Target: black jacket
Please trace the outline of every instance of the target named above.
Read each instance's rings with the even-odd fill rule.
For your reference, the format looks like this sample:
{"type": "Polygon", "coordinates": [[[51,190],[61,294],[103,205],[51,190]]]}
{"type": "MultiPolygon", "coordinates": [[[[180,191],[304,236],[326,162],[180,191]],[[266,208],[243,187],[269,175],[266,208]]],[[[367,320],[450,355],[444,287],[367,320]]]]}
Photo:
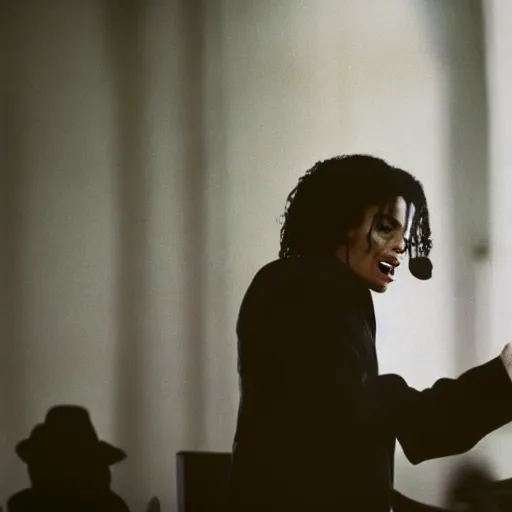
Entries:
{"type": "Polygon", "coordinates": [[[271,262],[257,273],[242,302],[237,325],[241,395],[233,455],[228,508],[232,511],[356,511],[389,512],[392,505],[395,439],[399,441],[408,459],[414,464],[430,459],[466,452],[487,434],[512,420],[512,382],[499,358],[471,370],[456,379],[441,379],[430,388],[420,392],[410,387],[397,375],[379,375],[375,347],[375,320],[371,293],[355,274],[335,257],[317,255],[271,262]]]}

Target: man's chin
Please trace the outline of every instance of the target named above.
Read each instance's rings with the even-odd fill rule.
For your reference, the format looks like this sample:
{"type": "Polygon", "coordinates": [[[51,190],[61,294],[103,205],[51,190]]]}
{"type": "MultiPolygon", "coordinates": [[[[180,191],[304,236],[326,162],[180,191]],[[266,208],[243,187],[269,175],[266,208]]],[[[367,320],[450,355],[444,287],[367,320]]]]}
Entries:
{"type": "Polygon", "coordinates": [[[388,284],[386,283],[378,282],[380,283],[371,282],[373,283],[369,283],[369,288],[373,291],[377,293],[382,293],[386,292],[388,288],[388,284]]]}

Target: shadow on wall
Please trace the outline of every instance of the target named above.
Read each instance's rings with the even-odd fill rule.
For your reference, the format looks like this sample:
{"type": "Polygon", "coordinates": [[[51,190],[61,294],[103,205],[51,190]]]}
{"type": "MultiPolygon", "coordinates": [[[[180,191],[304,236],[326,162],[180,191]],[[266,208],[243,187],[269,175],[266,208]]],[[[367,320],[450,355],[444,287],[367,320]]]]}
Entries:
{"type": "MultiPolygon", "coordinates": [[[[130,493],[136,490],[131,482],[141,484],[146,467],[143,444],[145,438],[141,419],[146,380],[143,364],[144,320],[146,311],[148,272],[147,264],[148,258],[148,190],[145,164],[143,123],[146,100],[146,75],[144,67],[145,9],[142,0],[131,1],[114,0],[104,3],[105,29],[108,35],[107,44],[112,85],[115,130],[114,139],[116,178],[116,200],[118,208],[117,226],[119,239],[117,270],[116,338],[120,340],[115,358],[119,366],[116,403],[117,407],[117,430],[124,445],[130,448],[131,460],[121,471],[120,478],[126,491],[130,493]]],[[[131,504],[133,496],[125,496],[131,504]]]]}
{"type": "Polygon", "coordinates": [[[450,171],[447,183],[453,204],[452,217],[449,222],[453,227],[453,252],[454,256],[452,276],[455,294],[454,312],[457,328],[455,334],[456,361],[461,372],[474,365],[478,359],[478,329],[485,302],[480,303],[478,285],[478,267],[488,258],[490,223],[490,211],[488,153],[488,94],[486,80],[484,16],[481,0],[469,0],[465,2],[421,2],[426,19],[430,22],[433,49],[438,55],[449,85],[446,90],[448,133],[448,164],[450,171]]]}
{"type": "Polygon", "coordinates": [[[0,149],[2,174],[0,189],[0,258],[1,272],[0,298],[2,342],[0,346],[0,402],[4,411],[9,411],[2,418],[2,440],[0,444],[0,492],[5,492],[17,479],[19,475],[11,469],[13,460],[4,450],[14,441],[25,414],[24,351],[24,327],[26,323],[26,306],[22,288],[25,221],[24,186],[26,177],[25,132],[25,106],[27,85],[27,39],[23,30],[23,7],[13,0],[2,3],[2,14],[0,18],[0,42],[2,49],[2,58],[0,62],[0,72],[4,78],[1,82],[0,149]]]}
{"type": "MultiPolygon", "coordinates": [[[[87,410],[77,405],[61,405],[50,408],[44,422],[35,426],[29,437],[19,442],[16,447],[16,453],[27,466],[31,487],[18,492],[9,499],[7,505],[7,512],[41,512],[50,510],[54,511],[99,512],[129,512],[129,508],[123,499],[111,490],[111,466],[124,460],[126,456],[124,451],[99,439],[87,410]]],[[[160,505],[158,499],[154,498],[148,503],[147,512],[160,512],[160,505]]]]}
{"type": "MultiPolygon", "coordinates": [[[[149,100],[150,71],[148,60],[151,48],[148,44],[147,22],[149,9],[147,3],[141,0],[112,0],[104,3],[104,20],[114,101],[116,189],[116,200],[118,207],[119,258],[117,266],[117,337],[119,341],[118,366],[118,393],[117,397],[119,433],[124,444],[131,448],[131,460],[121,477],[129,482],[142,480],[149,467],[149,461],[145,458],[147,437],[140,412],[145,408],[148,394],[148,372],[145,360],[147,342],[146,321],[150,294],[150,214],[152,169],[148,164],[152,148],[148,146],[147,119],[149,100]]],[[[184,172],[185,176],[186,209],[183,214],[186,221],[186,295],[183,300],[187,304],[186,337],[190,350],[187,354],[186,380],[191,389],[186,391],[195,399],[186,401],[187,431],[191,444],[200,445],[205,437],[203,345],[204,333],[204,264],[205,186],[204,182],[205,154],[203,98],[204,80],[203,31],[204,16],[202,0],[183,0],[179,5],[183,9],[185,48],[180,57],[183,63],[183,88],[180,92],[186,113],[181,124],[186,135],[184,172]]]]}
{"type": "Polygon", "coordinates": [[[512,510],[512,479],[497,480],[494,473],[485,461],[470,461],[460,465],[454,473],[448,487],[446,498],[450,510],[466,510],[472,512],[503,512],[512,510]]]}

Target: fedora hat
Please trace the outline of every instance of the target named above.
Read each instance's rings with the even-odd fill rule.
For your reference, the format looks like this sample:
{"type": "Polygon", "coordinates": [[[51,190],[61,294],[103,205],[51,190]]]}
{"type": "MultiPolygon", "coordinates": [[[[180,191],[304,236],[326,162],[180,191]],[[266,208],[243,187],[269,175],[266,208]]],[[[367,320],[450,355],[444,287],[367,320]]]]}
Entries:
{"type": "Polygon", "coordinates": [[[30,437],[19,442],[16,447],[16,454],[27,464],[49,458],[53,460],[77,461],[92,460],[110,466],[126,458],[125,452],[99,439],[90,418],[88,411],[84,407],[73,405],[61,405],[50,408],[43,423],[37,425],[32,431],[30,437]]]}

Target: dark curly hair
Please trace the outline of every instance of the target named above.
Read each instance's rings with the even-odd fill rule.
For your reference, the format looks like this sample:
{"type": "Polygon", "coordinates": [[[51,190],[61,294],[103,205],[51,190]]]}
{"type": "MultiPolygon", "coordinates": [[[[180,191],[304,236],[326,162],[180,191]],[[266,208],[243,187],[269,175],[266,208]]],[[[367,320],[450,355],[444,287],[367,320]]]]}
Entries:
{"type": "MultiPolygon", "coordinates": [[[[279,259],[296,257],[309,253],[334,253],[341,243],[345,243],[348,231],[361,223],[366,209],[371,206],[383,207],[391,200],[399,196],[415,206],[415,214],[413,219],[410,238],[407,242],[407,249],[411,258],[419,259],[421,264],[431,266],[428,256],[432,246],[431,234],[427,202],[421,183],[406,171],[391,166],[382,159],[367,155],[354,154],[340,156],[318,162],[300,178],[297,185],[288,195],[281,229],[279,259]]],[[[411,272],[421,279],[428,279],[430,275],[423,277],[417,276],[410,264],[411,272]]]]}

